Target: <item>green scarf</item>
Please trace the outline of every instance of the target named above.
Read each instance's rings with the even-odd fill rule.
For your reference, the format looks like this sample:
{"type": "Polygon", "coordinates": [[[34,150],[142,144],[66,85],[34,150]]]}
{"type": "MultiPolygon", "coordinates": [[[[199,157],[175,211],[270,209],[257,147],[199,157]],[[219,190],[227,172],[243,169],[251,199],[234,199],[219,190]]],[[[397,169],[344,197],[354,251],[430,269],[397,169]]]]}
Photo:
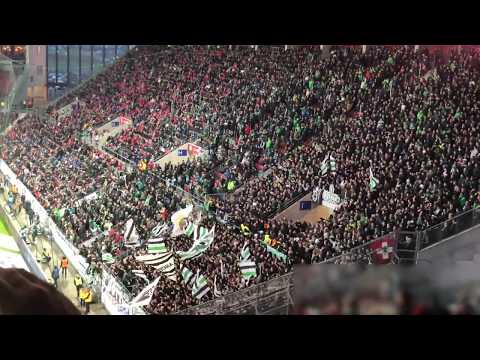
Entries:
{"type": "Polygon", "coordinates": [[[312,90],[314,86],[314,82],[313,80],[309,80],[308,85],[309,90],[312,90]]]}
{"type": "Polygon", "coordinates": [[[266,148],[269,149],[271,149],[273,145],[271,140],[269,137],[266,144],[266,148]]]}

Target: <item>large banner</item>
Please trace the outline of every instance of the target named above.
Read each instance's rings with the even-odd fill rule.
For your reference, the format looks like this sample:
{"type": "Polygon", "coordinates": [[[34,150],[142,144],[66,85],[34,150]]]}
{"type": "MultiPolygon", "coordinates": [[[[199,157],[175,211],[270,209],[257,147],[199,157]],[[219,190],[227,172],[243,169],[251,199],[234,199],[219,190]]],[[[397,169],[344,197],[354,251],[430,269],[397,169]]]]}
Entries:
{"type": "Polygon", "coordinates": [[[85,103],[77,100],[57,110],[58,118],[59,121],[63,120],[66,116],[70,116],[72,114],[73,110],[73,104],[82,106],[85,103]]]}
{"type": "Polygon", "coordinates": [[[322,205],[327,207],[333,210],[337,210],[340,205],[341,205],[341,201],[340,196],[332,192],[325,190],[324,189],[322,196],[322,205]]]}
{"type": "Polygon", "coordinates": [[[57,111],[58,115],[58,120],[63,120],[64,117],[71,115],[73,109],[73,103],[72,103],[63,107],[57,111]]]}
{"type": "Polygon", "coordinates": [[[321,205],[322,205],[329,208],[333,210],[337,210],[341,204],[341,200],[340,196],[331,191],[323,190],[318,187],[317,187],[313,190],[312,195],[312,201],[316,203],[320,203],[321,200],[321,205]]]}
{"type": "Polygon", "coordinates": [[[130,313],[129,297],[118,283],[116,279],[109,273],[104,269],[102,275],[102,282],[101,301],[105,306],[108,312],[112,315],[129,315],[130,313]]]}

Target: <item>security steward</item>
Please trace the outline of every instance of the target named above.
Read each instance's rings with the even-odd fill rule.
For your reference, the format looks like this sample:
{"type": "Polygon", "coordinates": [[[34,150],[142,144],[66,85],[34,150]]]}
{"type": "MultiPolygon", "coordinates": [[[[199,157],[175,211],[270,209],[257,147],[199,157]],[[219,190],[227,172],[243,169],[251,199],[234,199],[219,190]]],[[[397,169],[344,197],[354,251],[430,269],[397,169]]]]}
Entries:
{"type": "Polygon", "coordinates": [[[83,284],[83,280],[80,275],[76,274],[74,278],[74,284],[77,290],[77,296],[79,299],[80,295],[80,289],[82,288],[83,284]]]}
{"type": "Polygon", "coordinates": [[[61,260],[60,264],[62,275],[64,278],[65,280],[67,277],[67,271],[69,263],[67,258],[65,257],[67,256],[63,256],[63,258],[61,260]]]}
{"type": "Polygon", "coordinates": [[[86,291],[86,296],[85,300],[86,310],[85,314],[88,314],[90,310],[90,305],[93,301],[93,293],[91,289],[89,288],[87,288],[86,291]]]}

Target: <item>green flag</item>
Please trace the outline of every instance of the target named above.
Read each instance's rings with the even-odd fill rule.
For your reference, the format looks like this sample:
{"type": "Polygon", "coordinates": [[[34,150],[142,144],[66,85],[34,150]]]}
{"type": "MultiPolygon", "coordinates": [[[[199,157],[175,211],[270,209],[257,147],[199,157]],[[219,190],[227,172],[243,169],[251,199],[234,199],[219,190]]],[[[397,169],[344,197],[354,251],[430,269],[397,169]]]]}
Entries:
{"type": "Polygon", "coordinates": [[[269,137],[266,143],[266,147],[267,149],[271,149],[272,147],[272,142],[270,138],[269,137]]]}
{"type": "Polygon", "coordinates": [[[203,203],[203,207],[207,213],[210,209],[210,201],[206,200],[208,201],[206,201],[203,203]]]}
{"type": "Polygon", "coordinates": [[[58,208],[54,210],[54,215],[57,221],[60,221],[64,216],[65,212],[65,208],[58,209],[58,208]]]}
{"type": "Polygon", "coordinates": [[[147,249],[149,254],[163,254],[168,252],[168,251],[164,242],[162,238],[157,238],[159,239],[150,239],[148,242],[147,249]]]}
{"type": "Polygon", "coordinates": [[[193,235],[195,227],[195,225],[191,222],[189,222],[185,230],[185,234],[186,236],[190,236],[193,235]]]}
{"type": "Polygon", "coordinates": [[[417,114],[417,119],[418,121],[422,121],[424,119],[425,115],[423,111],[424,110],[420,110],[417,114]]]}
{"type": "Polygon", "coordinates": [[[136,186],[139,191],[143,191],[144,187],[145,189],[145,185],[140,179],[138,182],[137,180],[136,186]]]}
{"type": "Polygon", "coordinates": [[[248,260],[243,260],[238,263],[238,265],[241,271],[242,277],[246,280],[257,277],[256,267],[256,263],[254,261],[248,260]]]}
{"type": "Polygon", "coordinates": [[[358,79],[361,81],[363,81],[364,78],[363,73],[361,69],[360,68],[357,72],[358,79]]]}
{"type": "Polygon", "coordinates": [[[299,121],[298,118],[294,118],[293,125],[295,131],[298,132],[301,130],[301,126],[299,121]]]}
{"type": "Polygon", "coordinates": [[[266,242],[261,241],[261,245],[262,244],[267,247],[267,252],[271,253],[272,255],[285,262],[287,262],[288,258],[285,254],[279,251],[265,243],[266,242]]]}
{"type": "Polygon", "coordinates": [[[227,186],[227,190],[229,191],[233,191],[235,188],[236,182],[234,180],[230,180],[229,182],[228,180],[227,186]]]}
{"type": "Polygon", "coordinates": [[[108,253],[104,253],[102,256],[102,261],[108,264],[110,264],[114,262],[115,261],[112,255],[113,254],[108,253]]]}
{"type": "Polygon", "coordinates": [[[370,167],[369,172],[370,172],[369,179],[369,183],[371,191],[374,191],[376,188],[379,182],[380,181],[376,178],[375,178],[371,169],[370,167]]]}
{"type": "Polygon", "coordinates": [[[309,90],[312,90],[314,86],[314,82],[311,78],[311,80],[309,80],[308,85],[309,90]]]}
{"type": "Polygon", "coordinates": [[[100,228],[99,227],[98,225],[94,220],[90,220],[89,225],[90,231],[94,232],[95,231],[100,228]]]}
{"type": "Polygon", "coordinates": [[[148,195],[144,203],[145,206],[148,206],[152,197],[151,195],[148,195]]]}

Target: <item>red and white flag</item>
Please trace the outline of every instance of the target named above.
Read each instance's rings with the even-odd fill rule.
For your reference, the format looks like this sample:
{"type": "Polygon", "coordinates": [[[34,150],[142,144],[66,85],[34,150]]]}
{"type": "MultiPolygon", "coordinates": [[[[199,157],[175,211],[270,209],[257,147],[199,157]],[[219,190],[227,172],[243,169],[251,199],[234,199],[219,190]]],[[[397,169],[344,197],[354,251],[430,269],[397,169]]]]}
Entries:
{"type": "Polygon", "coordinates": [[[369,246],[371,253],[371,259],[374,264],[386,264],[391,263],[394,257],[395,240],[392,236],[387,236],[372,242],[369,246]]]}
{"type": "Polygon", "coordinates": [[[187,149],[189,156],[196,156],[200,154],[202,150],[202,148],[194,144],[189,143],[187,146],[187,149]]]}
{"type": "Polygon", "coordinates": [[[129,119],[125,117],[121,116],[119,119],[120,126],[121,125],[125,125],[129,123],[129,119]]]}

